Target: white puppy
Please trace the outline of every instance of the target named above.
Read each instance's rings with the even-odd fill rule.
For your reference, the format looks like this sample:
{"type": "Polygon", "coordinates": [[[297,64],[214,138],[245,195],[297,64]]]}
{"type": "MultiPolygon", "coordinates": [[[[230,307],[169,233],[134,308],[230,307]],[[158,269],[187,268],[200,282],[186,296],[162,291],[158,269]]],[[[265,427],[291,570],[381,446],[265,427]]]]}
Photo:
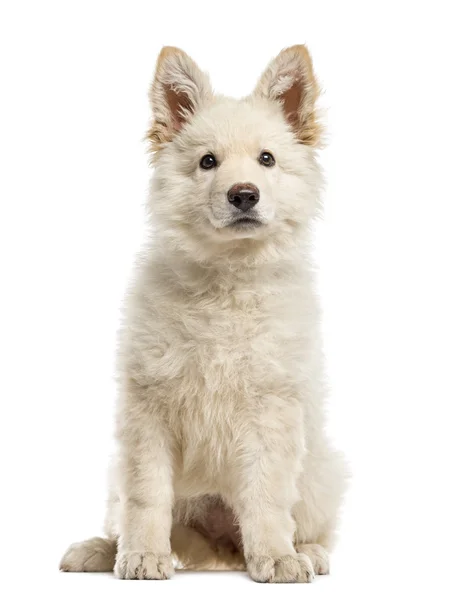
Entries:
{"type": "Polygon", "coordinates": [[[113,571],[122,579],[165,579],[174,573],[174,558],[185,568],[246,568],[253,580],[264,582],[310,582],[316,574],[328,573],[328,551],[331,547],[345,479],[344,459],[330,447],[324,432],[324,386],[318,310],[309,259],[310,227],[318,209],[322,181],[315,150],[320,134],[315,105],[319,93],[307,48],[295,46],[281,52],[268,66],[251,96],[237,100],[214,95],[207,76],[179,49],[168,47],[161,51],[151,92],[153,123],[148,135],[156,166],[148,202],[155,234],[137,263],[135,280],[128,293],[119,355],[120,391],[117,431],[119,446],[106,523],[106,536],[70,546],[60,565],[64,571],[113,571]]]}

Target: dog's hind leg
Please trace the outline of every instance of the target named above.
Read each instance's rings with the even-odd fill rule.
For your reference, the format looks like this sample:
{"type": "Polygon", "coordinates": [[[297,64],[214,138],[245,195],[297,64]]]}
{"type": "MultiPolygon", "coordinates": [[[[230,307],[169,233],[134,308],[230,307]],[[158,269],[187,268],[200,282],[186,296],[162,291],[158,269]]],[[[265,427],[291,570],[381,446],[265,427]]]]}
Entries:
{"type": "Polygon", "coordinates": [[[117,550],[117,541],[109,539],[96,537],[84,541],[73,544],[68,548],[61,561],[60,566],[60,570],[67,572],[113,572],[117,550]]]}
{"type": "Polygon", "coordinates": [[[63,571],[68,572],[112,572],[114,569],[117,551],[118,526],[117,526],[120,507],[120,501],[116,489],[114,477],[114,466],[110,470],[110,478],[109,495],[104,528],[105,538],[96,537],[80,542],[75,543],[70,546],[61,560],[59,568],[63,571]]]}
{"type": "Polygon", "coordinates": [[[106,520],[106,538],[96,537],[80,542],[72,544],[68,549],[61,560],[59,568],[63,571],[68,572],[112,572],[114,569],[117,551],[117,538],[107,526],[108,522],[106,520]]]}

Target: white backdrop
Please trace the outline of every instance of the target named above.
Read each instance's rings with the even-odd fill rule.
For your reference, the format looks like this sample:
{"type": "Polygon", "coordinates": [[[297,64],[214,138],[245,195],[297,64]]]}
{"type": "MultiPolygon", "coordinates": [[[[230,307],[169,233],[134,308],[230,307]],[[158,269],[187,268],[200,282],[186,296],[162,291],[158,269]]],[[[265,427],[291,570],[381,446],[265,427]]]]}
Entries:
{"type": "Polygon", "coordinates": [[[9,1],[0,6],[1,108],[0,112],[1,408],[1,589],[13,588],[3,597],[86,597],[176,598],[185,593],[231,596],[237,593],[274,597],[365,598],[461,597],[461,458],[461,258],[461,37],[456,2],[318,2],[300,1],[268,2],[30,1],[9,1]],[[329,428],[336,444],[345,451],[354,470],[331,575],[310,586],[258,586],[242,574],[179,574],[170,582],[119,582],[109,575],[59,574],[58,561],[69,543],[100,533],[104,513],[106,465],[111,448],[114,395],[114,352],[120,305],[133,255],[143,239],[145,194],[149,173],[143,138],[149,117],[147,93],[157,54],[163,44],[182,46],[210,74],[218,92],[237,96],[249,93],[265,65],[283,46],[307,42],[324,91],[329,144],[320,157],[326,172],[325,218],[317,230],[317,254],[331,392],[329,428]]]}

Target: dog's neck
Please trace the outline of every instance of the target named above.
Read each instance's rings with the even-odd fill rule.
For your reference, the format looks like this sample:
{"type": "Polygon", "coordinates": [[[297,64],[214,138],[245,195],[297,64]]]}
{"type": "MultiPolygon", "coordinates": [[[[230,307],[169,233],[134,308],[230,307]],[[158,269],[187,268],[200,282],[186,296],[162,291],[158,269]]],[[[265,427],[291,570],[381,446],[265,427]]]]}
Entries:
{"type": "Polygon", "coordinates": [[[245,243],[237,244],[212,255],[206,260],[202,257],[195,256],[181,248],[171,246],[167,243],[157,243],[154,252],[155,262],[162,272],[164,281],[172,287],[178,287],[194,295],[214,295],[241,289],[271,288],[273,283],[280,287],[284,280],[293,282],[301,272],[306,272],[310,267],[306,248],[301,244],[291,244],[282,251],[280,247],[273,247],[269,244],[255,245],[244,239],[245,243]]]}

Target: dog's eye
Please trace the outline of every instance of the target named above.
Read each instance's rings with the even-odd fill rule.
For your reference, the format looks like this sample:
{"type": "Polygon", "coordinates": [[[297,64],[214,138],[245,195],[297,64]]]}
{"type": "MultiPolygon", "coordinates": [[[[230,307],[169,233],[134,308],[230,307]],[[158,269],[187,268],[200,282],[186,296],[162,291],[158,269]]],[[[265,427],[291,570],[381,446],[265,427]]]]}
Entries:
{"type": "Polygon", "coordinates": [[[207,170],[213,168],[217,165],[217,162],[215,158],[212,154],[206,154],[201,158],[200,163],[200,167],[203,169],[207,170]]]}
{"type": "Polygon", "coordinates": [[[260,164],[267,167],[271,167],[275,165],[275,160],[272,154],[266,151],[263,151],[260,155],[259,160],[260,164]]]}

